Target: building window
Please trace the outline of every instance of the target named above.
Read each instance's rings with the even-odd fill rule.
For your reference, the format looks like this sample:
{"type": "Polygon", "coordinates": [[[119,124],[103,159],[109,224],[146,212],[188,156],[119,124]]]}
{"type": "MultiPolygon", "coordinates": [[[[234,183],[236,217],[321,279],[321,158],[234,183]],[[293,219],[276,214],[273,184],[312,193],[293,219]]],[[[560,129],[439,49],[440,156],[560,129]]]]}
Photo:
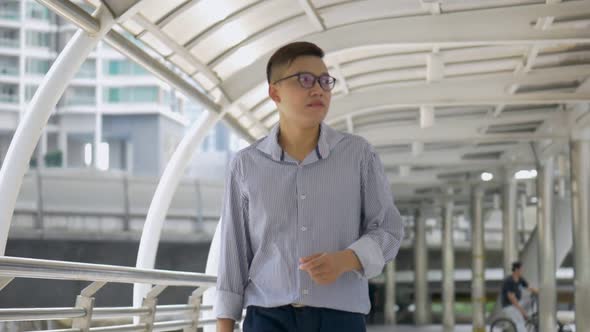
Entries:
{"type": "Polygon", "coordinates": [[[18,72],[19,68],[18,63],[18,58],[14,57],[15,58],[7,57],[1,57],[0,60],[0,75],[18,76],[18,72]]]}
{"type": "Polygon", "coordinates": [[[55,17],[49,9],[42,5],[34,1],[27,1],[27,9],[26,13],[28,18],[33,19],[45,21],[52,23],[56,22],[55,21],[55,17]]]}
{"type": "Polygon", "coordinates": [[[0,102],[5,103],[17,103],[18,101],[18,87],[14,85],[1,85],[0,88],[0,102]]]}
{"type": "Polygon", "coordinates": [[[103,71],[105,75],[114,76],[143,76],[149,74],[144,68],[133,62],[128,60],[111,60],[105,63],[104,71],[103,71]]]}
{"type": "Polygon", "coordinates": [[[4,1],[0,2],[0,18],[2,19],[13,20],[19,20],[20,18],[19,1],[4,1]]]}
{"type": "Polygon", "coordinates": [[[8,29],[0,29],[0,46],[3,47],[8,47],[12,48],[19,47],[19,35],[18,30],[8,29]]]}
{"type": "Polygon", "coordinates": [[[38,87],[37,85],[27,85],[25,88],[25,99],[26,101],[30,101],[33,97],[38,87]]]}
{"type": "Polygon", "coordinates": [[[28,31],[27,30],[26,35],[27,46],[40,47],[47,48],[51,47],[52,43],[52,37],[50,33],[35,31],[28,31]]]}
{"type": "Polygon", "coordinates": [[[26,73],[31,74],[41,75],[45,75],[48,72],[51,65],[51,61],[49,60],[33,58],[27,58],[25,68],[26,66],[26,73]]]}
{"type": "Polygon", "coordinates": [[[124,87],[122,88],[106,88],[104,95],[104,101],[108,103],[151,103],[158,102],[158,97],[159,87],[124,87]]]}
{"type": "Polygon", "coordinates": [[[76,75],[76,77],[83,78],[95,78],[96,76],[96,64],[95,60],[91,60],[89,59],[84,62],[78,71],[76,75]]]}
{"type": "Polygon", "coordinates": [[[72,87],[67,89],[62,98],[62,105],[68,106],[73,105],[93,105],[96,103],[95,96],[95,87],[72,87]]]}

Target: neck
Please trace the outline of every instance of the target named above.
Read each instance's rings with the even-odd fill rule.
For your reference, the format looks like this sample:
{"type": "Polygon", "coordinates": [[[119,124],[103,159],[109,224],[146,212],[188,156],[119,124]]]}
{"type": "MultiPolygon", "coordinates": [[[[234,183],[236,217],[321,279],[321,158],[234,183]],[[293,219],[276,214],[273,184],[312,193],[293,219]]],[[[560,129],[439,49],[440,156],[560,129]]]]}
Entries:
{"type": "Polygon", "coordinates": [[[521,277],[517,276],[519,275],[514,273],[512,275],[513,279],[517,280],[518,279],[521,277]]]}
{"type": "Polygon", "coordinates": [[[278,141],[281,147],[291,156],[301,162],[317,145],[319,138],[320,125],[307,128],[298,127],[281,121],[279,124],[280,131],[278,141]]]}

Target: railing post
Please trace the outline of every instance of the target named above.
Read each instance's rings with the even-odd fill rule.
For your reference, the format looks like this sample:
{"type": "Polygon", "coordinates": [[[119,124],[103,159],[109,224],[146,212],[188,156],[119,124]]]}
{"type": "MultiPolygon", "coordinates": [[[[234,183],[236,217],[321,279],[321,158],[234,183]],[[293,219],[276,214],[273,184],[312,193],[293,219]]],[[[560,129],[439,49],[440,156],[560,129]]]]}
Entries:
{"type": "Polygon", "coordinates": [[[0,278],[0,291],[10,283],[14,278],[12,277],[2,277],[4,278],[0,278]]]}
{"type": "Polygon", "coordinates": [[[43,191],[41,171],[38,166],[35,173],[36,174],[35,178],[36,182],[37,196],[36,198],[37,202],[37,207],[35,228],[38,230],[43,230],[44,218],[43,195],[42,191],[43,191]]]}
{"type": "Polygon", "coordinates": [[[81,330],[81,332],[89,332],[92,319],[92,314],[94,306],[94,299],[93,295],[101,288],[107,283],[105,282],[94,282],[83,290],[77,298],[75,307],[84,309],[86,311],[86,315],[83,317],[73,319],[72,324],[72,328],[77,328],[81,330]]]}
{"type": "Polygon", "coordinates": [[[123,177],[123,184],[124,206],[124,211],[125,215],[123,217],[123,230],[127,233],[130,229],[130,207],[129,186],[129,176],[127,172],[126,172],[123,177]]]}
{"type": "Polygon", "coordinates": [[[197,332],[198,328],[199,321],[202,296],[206,289],[205,287],[200,287],[194,291],[189,298],[189,304],[196,306],[189,316],[193,323],[192,327],[187,327],[183,329],[183,332],[197,332]]]}
{"type": "Polygon", "coordinates": [[[155,320],[157,302],[157,298],[160,294],[167,286],[163,285],[159,285],[152,288],[144,298],[142,303],[142,307],[146,307],[150,310],[150,314],[142,317],[138,322],[145,324],[145,332],[152,332],[155,320]]]}
{"type": "Polygon", "coordinates": [[[197,219],[198,227],[195,228],[199,231],[202,228],[203,224],[203,200],[200,180],[196,179],[198,180],[195,180],[195,189],[197,205],[197,219]]]}

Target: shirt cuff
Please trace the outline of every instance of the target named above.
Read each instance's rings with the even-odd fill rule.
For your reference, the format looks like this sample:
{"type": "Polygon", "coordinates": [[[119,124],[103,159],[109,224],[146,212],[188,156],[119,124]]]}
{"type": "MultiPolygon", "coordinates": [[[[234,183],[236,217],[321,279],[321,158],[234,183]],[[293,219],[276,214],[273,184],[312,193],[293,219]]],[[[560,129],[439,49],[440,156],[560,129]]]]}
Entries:
{"type": "Polygon", "coordinates": [[[362,266],[362,272],[355,271],[359,278],[365,278],[369,279],[379,275],[382,271],[385,265],[385,262],[382,250],[378,244],[374,240],[367,236],[363,236],[347,248],[354,251],[362,266]]]}
{"type": "Polygon", "coordinates": [[[216,319],[225,318],[232,319],[237,322],[241,320],[242,316],[243,302],[243,295],[238,294],[230,292],[217,290],[216,293],[216,301],[214,309],[216,319]]]}

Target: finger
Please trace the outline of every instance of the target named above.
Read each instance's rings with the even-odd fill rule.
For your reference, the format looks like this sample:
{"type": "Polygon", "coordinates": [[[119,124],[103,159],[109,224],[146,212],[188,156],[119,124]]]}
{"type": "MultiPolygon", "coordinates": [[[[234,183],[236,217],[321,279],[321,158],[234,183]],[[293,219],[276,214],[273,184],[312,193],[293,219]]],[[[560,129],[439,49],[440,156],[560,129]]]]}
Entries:
{"type": "Polygon", "coordinates": [[[326,272],[321,272],[319,273],[313,274],[313,276],[312,278],[320,280],[325,280],[330,278],[330,273],[326,272]]]}
{"type": "Polygon", "coordinates": [[[326,264],[322,263],[319,264],[311,267],[310,267],[306,270],[313,274],[318,274],[325,273],[329,272],[329,269],[326,264]]]}
{"type": "Polygon", "coordinates": [[[300,269],[309,271],[310,270],[316,268],[320,266],[324,263],[324,260],[322,256],[320,256],[316,258],[301,265],[300,264],[300,269]]]}
{"type": "Polygon", "coordinates": [[[304,257],[303,257],[299,259],[300,263],[305,263],[321,256],[324,253],[317,253],[312,255],[304,257]]]}

